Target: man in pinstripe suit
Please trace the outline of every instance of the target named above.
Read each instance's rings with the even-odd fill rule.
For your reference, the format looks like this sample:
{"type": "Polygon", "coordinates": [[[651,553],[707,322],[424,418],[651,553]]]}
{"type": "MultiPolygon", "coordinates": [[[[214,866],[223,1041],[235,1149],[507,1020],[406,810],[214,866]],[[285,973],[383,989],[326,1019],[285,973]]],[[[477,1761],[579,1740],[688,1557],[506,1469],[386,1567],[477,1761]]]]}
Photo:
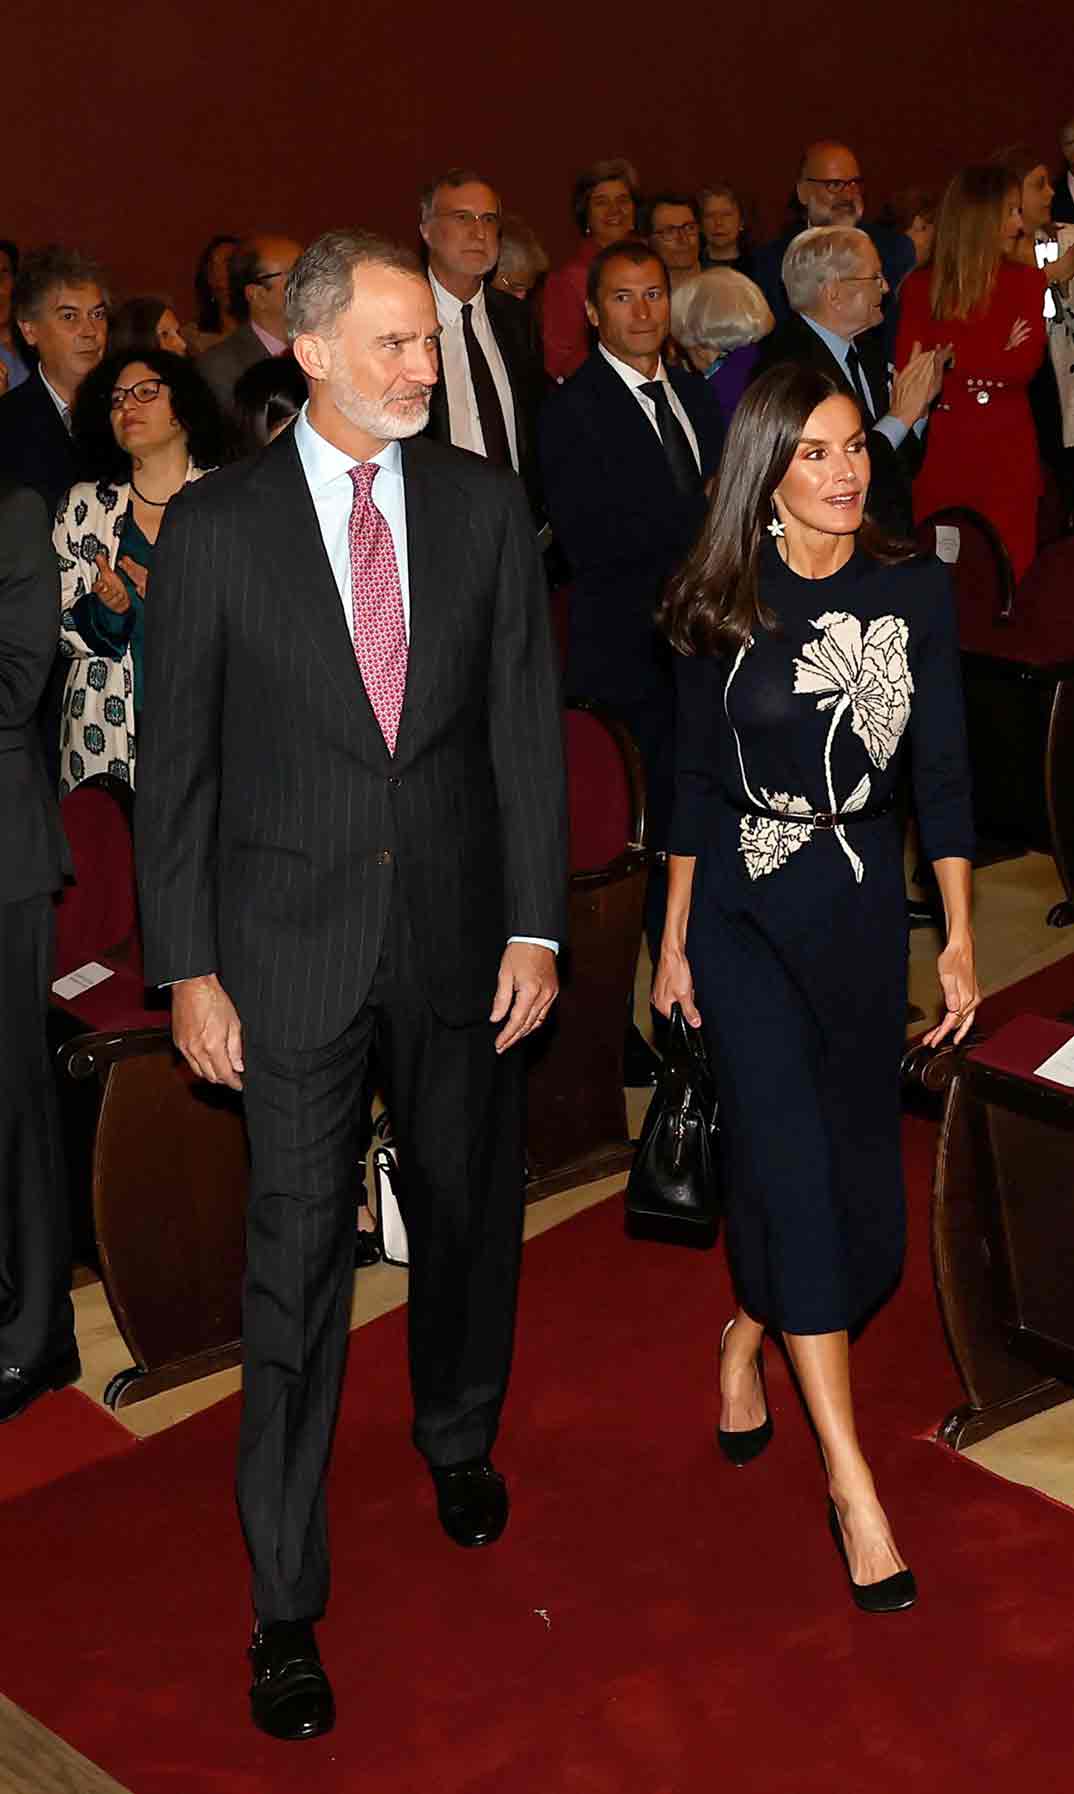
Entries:
{"type": "Polygon", "coordinates": [[[437,321],[429,285],[413,256],[362,232],[324,236],[299,259],[287,283],[288,325],[312,395],[296,424],[258,457],[215,475],[170,508],[157,551],[147,632],[137,825],[147,976],[172,985],[174,1039],[198,1075],[243,1090],[253,1163],[244,1312],[244,1399],[237,1494],[253,1570],[252,1715],[277,1737],[312,1737],[332,1725],[335,1706],[313,1634],[329,1593],[324,1481],[345,1356],[352,1284],[357,1139],[364,1068],[374,1038],[398,1137],[402,1204],[410,1242],[410,1356],[415,1442],[432,1471],[442,1525],[458,1544],[490,1544],[507,1523],[506,1485],[488,1461],[508,1380],[524,1205],[519,1041],[541,1023],[554,1000],[565,887],[565,814],[557,683],[542,576],[524,492],[516,477],[473,455],[420,438],[437,372],[437,321]]]}

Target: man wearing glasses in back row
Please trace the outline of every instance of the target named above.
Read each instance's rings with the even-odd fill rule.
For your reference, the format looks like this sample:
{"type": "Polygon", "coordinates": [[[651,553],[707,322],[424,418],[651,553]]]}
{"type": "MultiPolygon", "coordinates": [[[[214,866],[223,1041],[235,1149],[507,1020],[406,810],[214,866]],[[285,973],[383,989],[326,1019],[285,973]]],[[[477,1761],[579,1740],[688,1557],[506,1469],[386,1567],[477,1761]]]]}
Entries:
{"type": "Polygon", "coordinates": [[[303,246],[285,236],[255,235],[243,241],[235,251],[230,264],[230,303],[233,314],[242,321],[237,330],[197,358],[197,366],[228,416],[233,413],[235,382],[248,367],[261,360],[283,353],[288,348],[284,312],[284,287],[287,275],[301,254],[303,246]]]}
{"type": "MultiPolygon", "coordinates": [[[[793,227],[756,252],[753,276],[769,303],[778,326],[793,312],[781,276],[783,258],[793,238],[803,229],[829,226],[860,227],[864,211],[864,183],[858,159],[849,147],[832,139],[820,139],[810,145],[803,154],[795,191],[800,217],[793,227]]],[[[902,233],[883,226],[868,224],[862,226],[875,244],[890,294],[895,296],[902,281],[915,264],[914,245],[902,233]]],[[[884,345],[888,360],[892,360],[895,303],[890,300],[885,308],[884,345]]]]}

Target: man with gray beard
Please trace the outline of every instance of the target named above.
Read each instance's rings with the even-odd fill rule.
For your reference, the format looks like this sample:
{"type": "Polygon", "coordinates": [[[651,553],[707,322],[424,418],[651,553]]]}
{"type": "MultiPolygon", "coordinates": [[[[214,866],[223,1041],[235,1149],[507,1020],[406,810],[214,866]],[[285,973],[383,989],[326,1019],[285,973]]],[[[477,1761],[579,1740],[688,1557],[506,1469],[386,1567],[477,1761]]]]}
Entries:
{"type": "Polygon", "coordinates": [[[276,1738],[312,1738],[333,1725],[334,1700],[313,1633],[329,1594],[324,1481],[348,1338],[364,1070],[374,1042],[391,1104],[410,1253],[409,1331],[415,1443],[430,1469],[443,1529],[458,1546],[490,1545],[507,1524],[507,1485],[489,1461],[509,1375],[523,1211],[521,1040],[542,1023],[554,1000],[566,881],[566,823],[556,667],[534,530],[517,476],[473,455],[420,437],[437,373],[438,319],[417,258],[365,232],[328,233],[302,255],[287,280],[288,332],[312,395],[295,423],[256,458],[220,472],[171,506],[158,543],[145,647],[146,731],[139,764],[137,831],[147,977],[173,987],[174,1040],[198,1077],[242,1091],[251,1147],[238,1500],[253,1572],[252,1719],[276,1738]]]}

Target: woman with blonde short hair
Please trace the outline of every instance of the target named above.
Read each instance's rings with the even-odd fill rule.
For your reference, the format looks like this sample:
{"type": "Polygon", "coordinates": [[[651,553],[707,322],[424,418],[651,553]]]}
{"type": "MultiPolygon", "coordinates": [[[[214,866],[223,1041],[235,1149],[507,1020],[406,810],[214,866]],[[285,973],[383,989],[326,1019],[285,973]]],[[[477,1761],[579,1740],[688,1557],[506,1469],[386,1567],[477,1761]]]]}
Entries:
{"type": "Polygon", "coordinates": [[[708,383],[728,423],[750,379],[758,354],[758,344],[774,329],[774,317],[760,288],[745,276],[727,267],[710,267],[686,282],[673,293],[671,307],[672,336],[695,370],[708,383]]]}

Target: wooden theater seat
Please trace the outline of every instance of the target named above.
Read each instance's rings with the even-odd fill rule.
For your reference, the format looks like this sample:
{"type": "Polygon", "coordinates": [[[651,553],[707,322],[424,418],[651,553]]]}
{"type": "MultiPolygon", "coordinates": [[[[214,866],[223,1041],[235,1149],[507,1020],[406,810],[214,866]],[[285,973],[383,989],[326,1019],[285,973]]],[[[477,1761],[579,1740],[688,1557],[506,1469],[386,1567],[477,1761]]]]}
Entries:
{"type": "Polygon", "coordinates": [[[50,1029],[56,1049],[61,1104],[78,1234],[81,1209],[89,1213],[93,1247],[113,1313],[135,1364],[112,1380],[104,1396],[110,1407],[122,1406],[238,1361],[248,1162],[241,1114],[234,1096],[196,1082],[172,1047],[167,999],[145,991],[130,828],[122,805],[105,789],[86,784],[65,797],[60,808],[76,873],[57,903],[56,979],[94,962],[109,969],[110,977],[73,998],[54,995],[50,1029]]]}
{"type": "Polygon", "coordinates": [[[1052,851],[1053,832],[1045,792],[1045,766],[1055,710],[1063,683],[1074,676],[1074,538],[1065,538],[1044,548],[1016,589],[1003,545],[987,521],[971,512],[951,510],[930,517],[917,534],[925,547],[935,545],[937,527],[958,530],[958,558],[950,565],[957,596],[967,722],[973,778],[975,823],[981,837],[1047,853],[1052,851]]]}
{"type": "Polygon", "coordinates": [[[631,999],[642,928],[649,856],[644,844],[644,782],[639,753],[626,728],[596,708],[580,701],[566,706],[565,726],[570,826],[569,937],[561,965],[562,992],[547,1025],[534,1039],[529,1058],[527,1151],[530,1200],[626,1169],[632,1157],[623,1081],[624,1026],[631,999]]]}
{"type": "Polygon", "coordinates": [[[982,1044],[947,1057],[951,1075],[938,1155],[932,1231],[937,1294],[951,1351],[968,1399],[948,1416],[939,1435],[954,1448],[965,1447],[1074,1394],[1074,1090],[1040,1076],[1036,1068],[1074,1036],[1074,1022],[1025,1014],[1007,1023],[982,1044]]]}

